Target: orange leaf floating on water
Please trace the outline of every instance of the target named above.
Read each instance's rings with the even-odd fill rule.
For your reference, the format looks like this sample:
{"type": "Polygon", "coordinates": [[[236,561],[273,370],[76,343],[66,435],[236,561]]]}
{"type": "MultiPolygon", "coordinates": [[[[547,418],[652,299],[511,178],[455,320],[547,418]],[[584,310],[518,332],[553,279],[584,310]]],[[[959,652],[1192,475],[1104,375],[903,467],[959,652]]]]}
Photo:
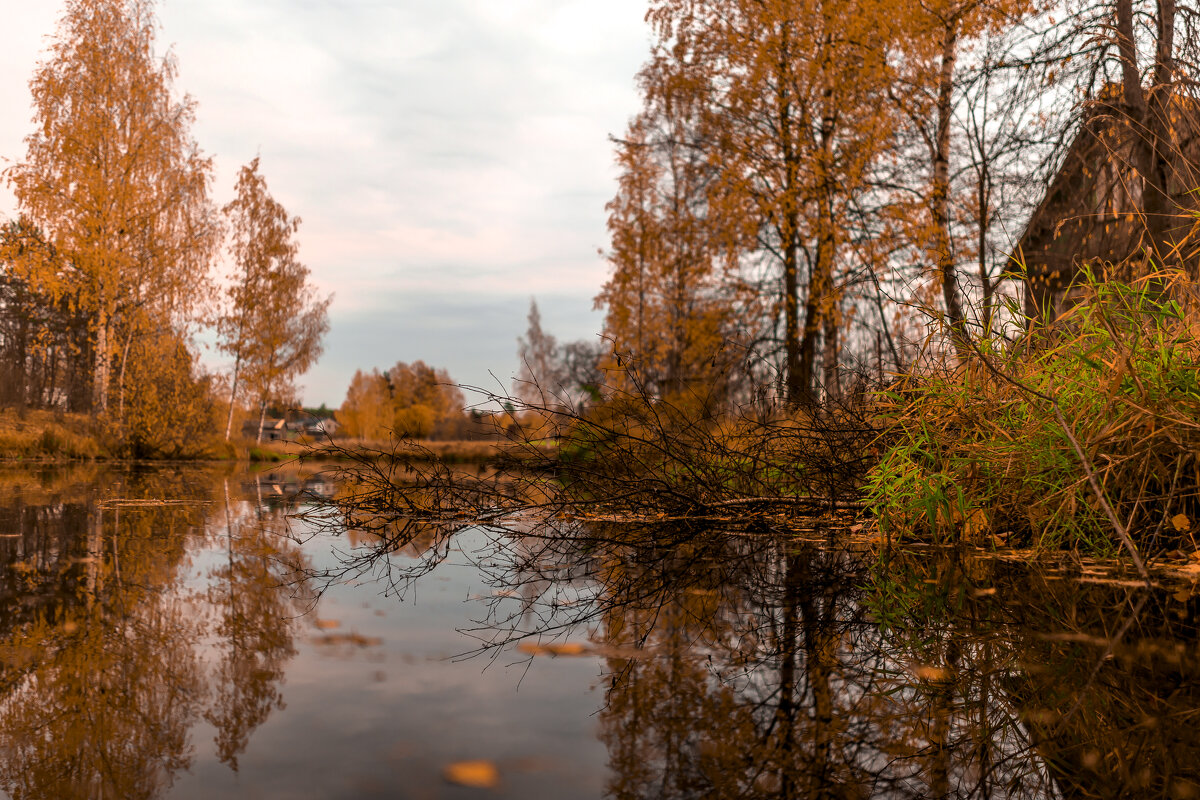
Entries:
{"type": "Polygon", "coordinates": [[[541,644],[532,642],[521,642],[517,647],[517,651],[533,655],[576,656],[587,654],[588,650],[583,644],[575,642],[541,644]]]}
{"type": "Polygon", "coordinates": [[[1191,524],[1189,517],[1181,513],[1171,517],[1171,524],[1174,529],[1179,532],[1185,532],[1190,530],[1191,524]]]}
{"type": "Polygon", "coordinates": [[[383,640],[377,637],[368,637],[354,632],[347,634],[331,634],[315,637],[311,640],[316,644],[329,646],[350,645],[360,647],[372,647],[381,645],[383,640]]]}
{"type": "Polygon", "coordinates": [[[324,630],[334,629],[340,627],[340,622],[337,620],[317,618],[315,621],[316,628],[324,630]]]}
{"type": "Polygon", "coordinates": [[[480,760],[450,763],[443,770],[443,777],[447,782],[458,785],[476,788],[495,788],[499,783],[499,773],[495,765],[488,761],[480,760]]]}

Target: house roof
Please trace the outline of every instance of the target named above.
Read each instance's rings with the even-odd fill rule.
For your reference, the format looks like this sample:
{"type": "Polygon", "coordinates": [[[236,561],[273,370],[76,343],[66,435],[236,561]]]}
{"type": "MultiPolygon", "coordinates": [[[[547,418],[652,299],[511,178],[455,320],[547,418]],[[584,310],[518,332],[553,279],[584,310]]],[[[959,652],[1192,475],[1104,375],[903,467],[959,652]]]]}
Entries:
{"type": "MultiPolygon", "coordinates": [[[[1026,299],[1027,312],[1044,303],[1046,295],[1064,291],[1084,262],[1096,260],[1115,264],[1132,262],[1149,245],[1147,229],[1142,216],[1142,178],[1132,163],[1134,141],[1118,86],[1110,85],[1089,105],[1058,170],[1029,221],[1014,256],[1023,262],[1030,287],[1026,299]]],[[[1182,157],[1174,159],[1173,172],[1167,176],[1167,189],[1180,214],[1177,222],[1168,227],[1167,236],[1173,241],[1185,241],[1193,223],[1192,214],[1200,210],[1200,200],[1192,190],[1200,186],[1200,104],[1190,98],[1178,98],[1171,105],[1172,150],[1182,157]]],[[[1200,259],[1200,250],[1193,246],[1179,256],[1186,262],[1200,259]]]]}

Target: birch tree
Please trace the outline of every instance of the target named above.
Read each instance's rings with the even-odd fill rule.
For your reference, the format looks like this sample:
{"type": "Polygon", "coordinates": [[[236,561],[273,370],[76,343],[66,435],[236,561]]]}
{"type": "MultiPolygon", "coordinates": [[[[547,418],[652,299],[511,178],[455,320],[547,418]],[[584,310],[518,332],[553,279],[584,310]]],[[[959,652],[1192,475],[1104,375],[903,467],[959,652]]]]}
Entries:
{"type": "Polygon", "coordinates": [[[188,321],[210,291],[208,271],[217,240],[216,218],[208,198],[212,162],[200,152],[190,133],[195,104],[188,96],[177,97],[172,89],[177,67],[171,55],[159,56],[155,49],[156,23],[153,0],[69,0],[47,54],[31,80],[35,129],[26,139],[26,158],[6,172],[24,218],[40,228],[61,257],[58,269],[37,269],[52,262],[24,262],[36,266],[26,277],[40,291],[72,295],[89,320],[92,351],[91,402],[96,413],[107,415],[115,356],[128,354],[131,339],[151,328],[160,329],[188,321]]]}
{"type": "Polygon", "coordinates": [[[295,238],[301,219],[291,216],[271,195],[256,158],[239,171],[235,199],[223,208],[230,234],[229,250],[235,265],[226,294],[226,310],[218,321],[219,346],[234,358],[229,411],[224,436],[229,441],[237,393],[243,384],[255,393],[259,412],[259,439],[267,401],[286,394],[294,378],[308,369],[322,353],[321,339],[328,329],[327,310],[333,296],[321,298],[309,282],[310,269],[298,261],[298,247],[295,238]]]}

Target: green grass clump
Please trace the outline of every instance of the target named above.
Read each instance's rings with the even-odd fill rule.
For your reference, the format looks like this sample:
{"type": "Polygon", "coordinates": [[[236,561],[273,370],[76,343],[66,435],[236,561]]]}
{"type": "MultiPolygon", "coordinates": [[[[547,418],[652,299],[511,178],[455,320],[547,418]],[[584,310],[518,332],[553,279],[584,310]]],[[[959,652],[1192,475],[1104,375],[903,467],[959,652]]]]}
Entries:
{"type": "Polygon", "coordinates": [[[1200,317],[1196,285],[1180,276],[1157,275],[1131,284],[1103,281],[1088,273],[1076,289],[1082,300],[1052,324],[1035,325],[1014,343],[996,337],[982,341],[951,370],[905,379],[882,396],[888,428],[883,455],[868,475],[865,491],[883,529],[894,535],[914,534],[937,540],[991,541],[992,534],[1011,535],[1007,543],[1026,542],[1043,548],[1068,547],[1109,554],[1120,544],[1067,434],[1078,440],[1110,505],[1141,546],[1196,545],[1190,538],[1200,506],[1200,317]],[[1066,430],[1055,413],[1056,403],[1068,425],[1066,430]]]}
{"type": "Polygon", "coordinates": [[[277,451],[266,449],[256,446],[251,446],[248,451],[248,457],[249,461],[259,463],[271,463],[284,461],[287,457],[286,455],[277,451]]]}

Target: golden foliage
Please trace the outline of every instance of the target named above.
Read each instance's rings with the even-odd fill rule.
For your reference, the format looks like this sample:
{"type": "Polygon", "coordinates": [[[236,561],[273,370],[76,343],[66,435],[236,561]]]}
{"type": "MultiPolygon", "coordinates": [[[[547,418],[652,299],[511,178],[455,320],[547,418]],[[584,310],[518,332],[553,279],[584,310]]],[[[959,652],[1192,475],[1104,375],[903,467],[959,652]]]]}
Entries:
{"type": "Polygon", "coordinates": [[[410,364],[399,362],[391,369],[381,374],[377,369],[365,374],[359,369],[352,380],[345,399],[336,417],[349,437],[369,440],[386,440],[394,436],[404,438],[460,438],[467,427],[464,396],[444,369],[433,369],[420,360],[410,364]]]}
{"type": "Polygon", "coordinates": [[[322,353],[321,339],[329,328],[327,311],[333,296],[321,298],[309,282],[310,270],[297,260],[298,247],[293,238],[301,220],[291,216],[270,194],[256,158],[239,172],[236,198],[223,209],[230,226],[230,252],[236,265],[227,294],[227,308],[217,323],[221,348],[235,359],[225,437],[229,440],[239,382],[246,384],[261,406],[291,394],[291,381],[310,367],[322,353]]]}
{"type": "Polygon", "coordinates": [[[192,354],[180,339],[172,335],[138,339],[131,367],[130,382],[142,388],[128,397],[123,417],[125,452],[133,457],[183,458],[211,454],[216,443],[217,413],[210,390],[210,378],[197,376],[192,354]]]}
{"type": "Polygon", "coordinates": [[[23,216],[41,229],[59,257],[54,259],[25,259],[14,262],[35,289],[57,296],[70,295],[89,318],[93,352],[92,404],[100,414],[108,411],[114,357],[142,332],[176,324],[194,314],[209,294],[208,267],[215,246],[217,226],[207,195],[212,162],[200,152],[189,132],[195,109],[190,97],[176,98],[172,86],[176,70],[173,58],[156,55],[154,5],[150,0],[69,0],[48,54],[31,81],[36,129],[26,138],[27,158],[7,171],[23,216]]]}

